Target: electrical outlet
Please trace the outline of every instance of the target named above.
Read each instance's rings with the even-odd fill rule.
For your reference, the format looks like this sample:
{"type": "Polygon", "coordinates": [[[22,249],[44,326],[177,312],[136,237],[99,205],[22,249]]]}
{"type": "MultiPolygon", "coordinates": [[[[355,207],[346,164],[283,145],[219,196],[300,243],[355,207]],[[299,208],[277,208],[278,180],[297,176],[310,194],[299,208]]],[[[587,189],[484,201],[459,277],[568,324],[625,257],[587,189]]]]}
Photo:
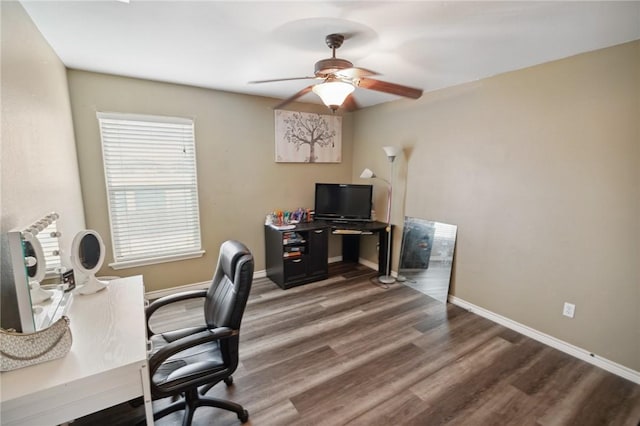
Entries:
{"type": "Polygon", "coordinates": [[[573,318],[575,313],[575,304],[574,304],[566,302],[564,304],[563,311],[563,315],[570,318],[573,318]]]}

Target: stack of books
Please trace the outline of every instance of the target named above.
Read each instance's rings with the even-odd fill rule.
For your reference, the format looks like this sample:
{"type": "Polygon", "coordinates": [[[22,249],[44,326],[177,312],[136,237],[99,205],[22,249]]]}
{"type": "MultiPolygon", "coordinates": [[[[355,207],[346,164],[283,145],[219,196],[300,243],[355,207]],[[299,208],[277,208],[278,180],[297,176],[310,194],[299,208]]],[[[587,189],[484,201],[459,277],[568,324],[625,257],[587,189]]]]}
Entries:
{"type": "Polygon", "coordinates": [[[306,241],[296,232],[284,232],[283,235],[283,243],[284,245],[291,244],[303,243],[306,241]]]}
{"type": "Polygon", "coordinates": [[[285,258],[293,258],[302,256],[302,255],[305,251],[305,247],[303,246],[291,246],[293,247],[289,247],[285,248],[284,257],[285,258]]]}

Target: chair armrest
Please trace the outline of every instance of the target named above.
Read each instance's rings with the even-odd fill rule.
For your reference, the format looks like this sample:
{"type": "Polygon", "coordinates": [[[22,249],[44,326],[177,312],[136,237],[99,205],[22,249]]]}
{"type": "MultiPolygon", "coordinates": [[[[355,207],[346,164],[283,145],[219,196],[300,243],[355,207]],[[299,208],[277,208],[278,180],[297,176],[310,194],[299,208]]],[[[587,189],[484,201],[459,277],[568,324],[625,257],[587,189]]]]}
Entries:
{"type": "Polygon", "coordinates": [[[184,300],[197,298],[206,297],[207,289],[201,290],[195,290],[182,292],[162,297],[153,301],[145,310],[146,319],[147,327],[147,333],[148,337],[149,337],[155,334],[149,327],[149,320],[154,313],[160,308],[167,305],[184,300]]]}
{"type": "Polygon", "coordinates": [[[227,327],[221,327],[213,329],[207,330],[186,336],[185,337],[170,343],[160,349],[149,358],[149,368],[152,377],[158,367],[170,357],[184,350],[206,343],[238,335],[240,331],[227,327]]]}

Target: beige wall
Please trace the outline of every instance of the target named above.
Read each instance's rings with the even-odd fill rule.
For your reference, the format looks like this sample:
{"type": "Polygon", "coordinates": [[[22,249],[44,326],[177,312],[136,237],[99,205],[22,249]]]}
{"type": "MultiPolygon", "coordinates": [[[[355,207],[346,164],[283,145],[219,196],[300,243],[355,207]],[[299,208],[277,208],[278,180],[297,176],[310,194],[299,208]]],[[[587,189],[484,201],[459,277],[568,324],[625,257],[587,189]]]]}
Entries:
{"type": "Polygon", "coordinates": [[[23,228],[53,210],[61,214],[60,229],[62,233],[62,242],[67,253],[74,234],[84,228],[84,219],[65,67],[47,43],[20,4],[16,2],[1,1],[1,90],[2,112],[1,145],[1,229],[3,233],[14,228],[23,228]]]}
{"type": "MultiPolygon", "coordinates": [[[[314,181],[361,181],[357,176],[365,166],[388,178],[390,167],[380,147],[391,144],[405,147],[405,155],[396,161],[394,222],[400,225],[404,214],[459,225],[453,295],[640,371],[640,131],[640,41],[424,95],[420,101],[401,101],[360,111],[344,119],[343,163],[334,165],[280,164],[273,162],[273,100],[77,71],[68,72],[87,226],[98,230],[110,246],[96,110],[195,117],[203,241],[207,255],[200,259],[102,273],[125,275],[143,273],[148,291],[208,280],[219,245],[226,238],[242,239],[255,251],[258,271],[264,268],[262,225],[265,213],[275,208],[291,208],[312,203],[314,181]],[[560,316],[564,300],[578,305],[574,320],[560,316]]],[[[51,209],[58,210],[78,229],[83,222],[64,68],[18,3],[2,2],[2,231],[25,223],[51,209]],[[53,189],[43,192],[43,182],[53,189]]],[[[384,187],[376,185],[376,210],[384,218],[384,187]]],[[[364,253],[375,262],[375,244],[365,241],[364,253]]]]}
{"type": "MultiPolygon", "coordinates": [[[[87,225],[101,234],[108,249],[106,263],[113,261],[108,220],[106,193],[101,161],[101,146],[96,111],[163,115],[194,118],[195,122],[198,179],[202,240],[206,255],[202,258],[115,271],[105,266],[101,272],[107,275],[124,275],[143,274],[147,291],[210,280],[220,244],[231,237],[243,241],[255,254],[257,271],[265,269],[263,225],[266,213],[274,210],[313,206],[314,183],[319,181],[342,182],[351,180],[352,125],[350,117],[343,117],[343,162],[334,164],[274,163],[274,100],[185,86],[71,70],[68,74],[87,225]]],[[[326,108],[313,105],[298,106],[327,114],[326,108]]],[[[339,255],[339,248],[333,241],[331,256],[339,255]]]]}
{"type": "Polygon", "coordinates": [[[398,161],[398,202],[393,209],[396,224],[402,224],[402,214],[459,225],[452,294],[460,298],[629,367],[640,371],[640,41],[618,46],[428,94],[416,102],[403,101],[359,111],[354,120],[354,180],[363,167],[376,168],[384,178],[390,174],[381,145],[395,144],[404,147],[406,155],[398,161]],[[577,304],[574,320],[561,315],[564,301],[577,304]],[[404,213],[401,200],[406,197],[404,213]]]}

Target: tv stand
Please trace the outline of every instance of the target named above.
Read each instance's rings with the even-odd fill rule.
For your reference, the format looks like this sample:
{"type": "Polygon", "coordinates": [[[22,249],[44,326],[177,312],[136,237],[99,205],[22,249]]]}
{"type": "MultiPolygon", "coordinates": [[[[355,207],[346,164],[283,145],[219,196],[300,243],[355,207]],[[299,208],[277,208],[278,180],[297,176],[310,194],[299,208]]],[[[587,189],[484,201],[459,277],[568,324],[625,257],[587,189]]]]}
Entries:
{"type": "Polygon", "coordinates": [[[387,224],[380,222],[360,222],[346,221],[342,222],[317,220],[312,222],[298,224],[292,229],[277,229],[269,225],[265,225],[265,248],[267,276],[283,289],[327,278],[328,274],[328,234],[340,235],[342,239],[342,261],[359,263],[360,236],[378,235],[378,272],[382,275],[386,275],[388,239],[387,224]],[[296,239],[290,238],[298,233],[296,239]]]}

